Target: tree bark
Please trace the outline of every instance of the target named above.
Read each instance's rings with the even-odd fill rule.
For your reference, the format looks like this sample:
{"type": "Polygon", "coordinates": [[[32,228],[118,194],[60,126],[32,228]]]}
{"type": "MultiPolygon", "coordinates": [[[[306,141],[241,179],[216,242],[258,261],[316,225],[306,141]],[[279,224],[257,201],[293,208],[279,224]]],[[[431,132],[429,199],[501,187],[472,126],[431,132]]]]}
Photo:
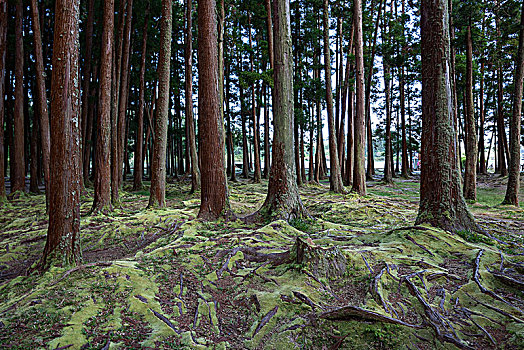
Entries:
{"type": "Polygon", "coordinates": [[[11,192],[21,191],[25,192],[25,164],[24,145],[25,141],[24,122],[24,90],[23,86],[24,64],[23,37],[23,0],[17,0],[16,4],[15,19],[15,95],[14,118],[14,142],[13,167],[11,170],[11,192]]]}
{"type": "Polygon", "coordinates": [[[354,8],[355,44],[356,72],[356,107],[354,119],[354,154],[353,183],[352,190],[360,195],[366,195],[365,170],[365,130],[364,126],[365,122],[364,109],[364,68],[363,45],[362,20],[362,5],[361,0],[354,0],[354,8]]]}
{"type": "Polygon", "coordinates": [[[200,189],[201,184],[201,180],[197,150],[195,130],[195,125],[193,113],[193,93],[192,70],[193,49],[192,46],[192,0],[186,0],[186,21],[185,44],[185,102],[186,121],[188,128],[190,161],[191,165],[191,179],[192,183],[191,192],[192,193],[200,189]]]}
{"type": "Polygon", "coordinates": [[[293,79],[290,14],[289,0],[273,0],[274,26],[274,96],[273,100],[274,120],[274,134],[272,160],[267,197],[262,207],[253,217],[267,219],[280,219],[289,220],[302,217],[307,214],[300,199],[296,178],[294,159],[294,139],[293,135],[294,125],[293,79]]]}
{"type": "Polygon", "coordinates": [[[473,72],[472,47],[471,26],[470,24],[467,28],[466,78],[466,121],[465,125],[466,131],[466,160],[463,191],[465,199],[470,200],[476,200],[476,180],[477,158],[477,145],[476,128],[473,95],[473,72]]]}
{"type": "Polygon", "coordinates": [[[93,213],[104,212],[112,211],[111,192],[111,186],[117,186],[117,183],[111,181],[111,152],[110,148],[111,144],[111,96],[113,61],[114,2],[115,0],[107,0],[104,4],[102,41],[101,52],[99,103],[99,114],[97,120],[97,125],[96,158],[94,182],[94,198],[92,210],[93,213]]]}
{"type": "MultiPolygon", "coordinates": [[[[392,160],[391,124],[392,120],[391,111],[391,70],[389,61],[390,59],[389,55],[383,57],[384,81],[386,122],[385,141],[385,149],[384,172],[383,181],[387,184],[393,183],[392,160]]],[[[385,28],[390,25],[384,21],[382,33],[383,42],[388,46],[390,45],[389,28],[385,28]]]]}
{"type": "Polygon", "coordinates": [[[522,102],[524,75],[524,3],[521,9],[521,18],[519,36],[519,41],[518,52],[515,66],[516,70],[514,80],[513,108],[510,126],[510,152],[509,175],[508,183],[505,198],[503,204],[511,204],[515,206],[519,206],[520,174],[520,161],[521,155],[520,148],[522,102]]]}
{"type": "Polygon", "coordinates": [[[79,0],[56,0],[52,71],[51,100],[51,131],[50,178],[49,225],[46,243],[38,268],[44,270],[53,265],[64,267],[74,265],[79,262],[81,253],[79,244],[80,216],[80,171],[79,166],[80,146],[79,113],[78,46],[79,0]]]}
{"type": "Polygon", "coordinates": [[[40,19],[38,8],[36,0],[31,0],[32,20],[33,33],[35,49],[36,75],[36,97],[39,102],[35,104],[38,109],[41,136],[42,158],[42,162],[44,174],[44,181],[46,189],[46,208],[48,208],[49,190],[48,192],[49,172],[49,157],[50,151],[49,118],[44,73],[44,67],[42,47],[42,41],[40,19]]]}
{"type": "Polygon", "coordinates": [[[5,177],[5,161],[4,130],[5,100],[6,63],[7,43],[7,31],[8,13],[7,0],[0,4],[0,204],[6,200],[5,177]]]}
{"type": "MultiPolygon", "coordinates": [[[[251,110],[253,130],[253,140],[254,162],[254,172],[253,183],[260,183],[261,179],[260,145],[259,128],[258,118],[256,110],[256,96],[255,83],[253,82],[251,89],[251,110]]],[[[253,42],[252,33],[251,16],[252,15],[248,14],[249,30],[249,43],[251,51],[250,64],[250,69],[253,74],[255,72],[254,63],[254,59],[253,42]]]]}
{"type": "Polygon", "coordinates": [[[450,41],[448,0],[423,0],[421,4],[421,46],[422,68],[422,162],[419,212],[416,220],[417,224],[426,223],[451,231],[479,229],[467,207],[460,187],[460,176],[456,151],[451,82],[449,78],[451,72],[450,61],[450,41]]]}
{"type": "Polygon", "coordinates": [[[138,116],[138,120],[134,159],[134,179],[133,190],[137,191],[143,188],[142,178],[143,174],[144,133],[144,111],[146,107],[145,102],[145,79],[146,63],[147,51],[148,29],[149,23],[150,3],[148,0],[146,11],[144,25],[142,32],[142,54],[141,59],[139,97],[138,116]]]}
{"type": "Polygon", "coordinates": [[[329,0],[324,0],[323,5],[324,16],[323,17],[324,41],[324,64],[326,84],[326,96],[328,120],[329,140],[330,162],[330,190],[336,193],[346,193],[342,180],[342,179],[338,154],[338,145],[335,127],[333,104],[333,97],[331,77],[331,63],[329,39],[329,0]]]}
{"type": "Polygon", "coordinates": [[[220,114],[219,103],[218,80],[216,7],[215,0],[198,0],[198,56],[199,62],[198,66],[199,80],[199,141],[201,152],[202,179],[201,186],[201,203],[198,217],[204,220],[215,220],[229,213],[229,206],[227,182],[225,170],[223,120],[220,114]]]}
{"type": "Polygon", "coordinates": [[[170,67],[172,22],[172,0],[162,0],[162,15],[160,21],[160,48],[157,71],[158,81],[158,98],[156,107],[155,128],[155,135],[152,161],[151,166],[151,185],[149,203],[148,207],[165,207],[166,167],[167,129],[170,84],[170,67]]]}

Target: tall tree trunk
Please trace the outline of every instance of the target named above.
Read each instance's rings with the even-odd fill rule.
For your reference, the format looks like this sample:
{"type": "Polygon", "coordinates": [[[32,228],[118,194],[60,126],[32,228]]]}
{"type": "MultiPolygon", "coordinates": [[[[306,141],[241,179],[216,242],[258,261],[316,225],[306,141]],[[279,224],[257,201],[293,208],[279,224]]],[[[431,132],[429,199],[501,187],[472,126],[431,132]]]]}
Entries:
{"type": "Polygon", "coordinates": [[[473,62],[472,57],[473,49],[471,31],[471,23],[467,28],[466,78],[466,121],[465,125],[466,131],[466,160],[463,191],[465,199],[472,200],[476,200],[476,181],[477,159],[477,145],[476,128],[473,95],[473,62]]]}
{"type": "Polygon", "coordinates": [[[274,26],[274,87],[273,91],[274,95],[274,134],[272,160],[267,197],[261,209],[255,213],[255,217],[261,216],[265,218],[290,220],[304,216],[306,213],[299,196],[294,163],[294,146],[293,133],[294,127],[293,78],[290,17],[289,0],[273,0],[274,26]]]}
{"type": "MultiPolygon", "coordinates": [[[[260,147],[259,126],[257,114],[256,109],[256,98],[255,83],[253,83],[251,87],[251,108],[253,131],[253,140],[254,162],[254,172],[253,183],[260,183],[261,179],[260,147]]],[[[249,43],[251,51],[250,64],[250,69],[253,74],[255,72],[254,63],[254,59],[253,42],[252,33],[251,16],[252,15],[248,14],[249,30],[249,43]]]]}
{"type": "MultiPolygon", "coordinates": [[[[392,120],[391,115],[391,70],[389,60],[389,54],[387,57],[383,57],[384,80],[385,98],[386,120],[385,143],[384,175],[383,179],[386,184],[390,184],[393,183],[392,155],[391,128],[391,124],[392,120]]],[[[389,28],[385,28],[389,25],[389,20],[387,26],[384,20],[384,23],[382,33],[383,42],[389,46],[390,42],[389,35],[389,28]]]]}
{"type": "MultiPolygon", "coordinates": [[[[82,146],[83,152],[83,156],[82,160],[83,168],[82,186],[89,181],[89,151],[91,142],[90,137],[91,136],[88,132],[88,119],[90,107],[89,106],[90,84],[91,72],[92,50],[93,35],[94,17],[95,13],[94,8],[95,0],[89,0],[88,2],[86,30],[85,34],[86,46],[86,52],[84,60],[83,76],[84,78],[82,90],[82,103],[81,128],[83,144],[82,146]]],[[[36,4],[36,0],[31,1],[36,4]]]]}
{"type": "Polygon", "coordinates": [[[520,148],[522,102],[524,75],[524,3],[521,8],[521,18],[519,36],[519,41],[518,52],[516,62],[516,70],[514,80],[513,109],[510,127],[510,152],[509,175],[508,183],[505,198],[503,203],[519,206],[520,174],[520,161],[521,155],[520,148]]]}
{"type": "Polygon", "coordinates": [[[113,53],[114,9],[114,0],[107,0],[104,4],[101,55],[99,101],[99,112],[97,120],[97,126],[96,157],[94,184],[94,198],[92,210],[94,213],[111,211],[111,186],[117,186],[116,182],[111,182],[111,112],[111,95],[113,64],[113,53]]]}
{"type": "Polygon", "coordinates": [[[125,22],[124,36],[120,79],[121,77],[119,98],[118,117],[118,175],[118,187],[121,188],[125,179],[124,162],[125,151],[127,143],[126,132],[126,123],[129,89],[130,53],[131,47],[131,33],[133,10],[133,0],[127,0],[127,9],[125,22]]]}
{"type": "Polygon", "coordinates": [[[195,129],[195,124],[193,114],[193,93],[192,70],[192,60],[193,56],[192,39],[192,0],[186,0],[186,22],[185,45],[185,94],[186,104],[185,102],[186,121],[188,128],[188,140],[191,166],[191,179],[192,183],[191,192],[192,193],[200,189],[200,176],[199,161],[197,151],[195,129]]]}
{"type": "Polygon", "coordinates": [[[6,200],[5,177],[5,172],[6,168],[5,163],[6,157],[5,157],[4,134],[5,97],[6,65],[7,41],[7,32],[8,12],[7,1],[0,4],[0,204],[6,200]]]}
{"type": "MultiPolygon", "coordinates": [[[[240,109],[242,136],[242,155],[243,163],[241,176],[247,179],[249,176],[249,154],[247,137],[246,122],[246,118],[244,108],[244,90],[239,82],[240,109]]],[[[239,66],[241,70],[241,64],[239,60],[239,66]]]]}
{"type": "MultiPolygon", "coordinates": [[[[263,178],[268,178],[270,170],[270,155],[269,118],[269,99],[266,99],[264,118],[264,160],[264,171],[263,178]]],[[[268,37],[267,36],[268,42],[269,68],[274,70],[274,59],[273,30],[273,26],[271,6],[271,0],[265,0],[265,6],[267,14],[266,20],[268,37]]],[[[273,98],[273,94],[271,94],[271,101],[273,98]]]]}
{"type": "Polygon", "coordinates": [[[226,107],[227,129],[227,135],[226,146],[228,149],[228,153],[230,156],[228,161],[228,165],[230,176],[230,181],[235,182],[237,181],[236,176],[234,146],[232,129],[231,125],[233,116],[230,109],[231,97],[230,91],[231,81],[231,75],[230,71],[231,63],[228,59],[226,74],[226,107]]]}
{"type": "Polygon", "coordinates": [[[262,178],[267,179],[269,175],[270,165],[270,147],[269,126],[269,109],[270,105],[269,102],[270,98],[269,93],[270,95],[268,84],[264,84],[264,168],[262,178]]]}
{"type": "Polygon", "coordinates": [[[336,133],[333,106],[333,98],[331,76],[331,63],[329,39],[329,0],[324,0],[324,14],[323,18],[324,36],[324,64],[326,84],[326,96],[328,120],[329,140],[330,162],[330,190],[336,193],[345,193],[345,191],[342,179],[338,154],[338,145],[336,133]]]}
{"type": "Polygon", "coordinates": [[[198,67],[199,79],[199,141],[201,152],[202,179],[201,188],[201,203],[198,217],[205,220],[215,220],[229,213],[229,207],[227,181],[225,171],[223,124],[219,107],[217,47],[216,16],[215,0],[198,0],[198,55],[199,63],[198,67]]]}
{"type": "Polygon", "coordinates": [[[155,126],[155,136],[153,154],[151,168],[151,185],[149,203],[148,207],[165,207],[166,167],[167,129],[170,84],[170,67],[172,22],[172,0],[162,0],[162,13],[160,21],[160,48],[157,71],[158,81],[158,97],[156,109],[155,126]]]}
{"type": "Polygon", "coordinates": [[[146,11],[144,25],[142,32],[142,50],[140,74],[139,100],[136,142],[134,158],[134,179],[133,190],[136,191],[141,190],[143,186],[142,181],[144,164],[142,159],[143,157],[144,131],[144,109],[146,108],[145,103],[145,75],[146,65],[147,49],[148,31],[149,21],[150,3],[148,0],[146,11]]]}
{"type": "Polygon", "coordinates": [[[50,178],[49,225],[46,244],[38,267],[41,271],[53,265],[64,267],[77,264],[80,259],[80,240],[78,236],[80,228],[80,175],[79,162],[80,152],[78,60],[79,53],[77,44],[79,32],[78,28],[79,6],[80,0],[56,0],[55,21],[53,48],[51,98],[51,131],[50,178]]]}
{"type": "Polygon", "coordinates": [[[353,183],[352,190],[360,195],[366,195],[365,170],[365,130],[364,126],[365,122],[364,109],[364,68],[363,45],[362,20],[362,5],[361,0],[354,0],[354,8],[355,44],[356,72],[356,109],[354,119],[354,154],[353,183]]]}
{"type": "Polygon", "coordinates": [[[15,95],[14,118],[14,150],[12,167],[11,172],[11,192],[21,191],[25,191],[25,172],[24,145],[25,139],[24,134],[24,90],[23,86],[24,64],[23,37],[23,0],[17,0],[16,4],[15,19],[15,95]]]}
{"type": "MultiPolygon", "coordinates": [[[[401,115],[402,148],[402,155],[401,176],[404,178],[408,178],[410,174],[409,165],[410,161],[409,161],[407,145],[406,120],[406,110],[405,87],[405,67],[403,63],[400,69],[399,91],[401,115]]],[[[401,7],[402,5],[402,36],[404,36],[404,30],[405,0],[402,0],[401,7]]],[[[405,56],[407,52],[405,43],[403,44],[401,49],[403,60],[406,60],[406,56],[405,56]]]]}
{"type": "Polygon", "coordinates": [[[351,33],[350,40],[348,46],[348,50],[346,66],[345,75],[343,84],[341,92],[341,118],[339,131],[338,136],[338,149],[339,161],[344,170],[342,173],[345,180],[347,177],[347,164],[343,166],[344,159],[345,145],[345,120],[346,112],[352,108],[352,106],[348,106],[347,100],[348,98],[348,92],[349,88],[352,69],[352,60],[350,59],[350,55],[352,51],[354,35],[354,26],[352,25],[351,29],[351,33]]]}
{"type": "Polygon", "coordinates": [[[485,150],[485,130],[484,125],[485,121],[484,88],[484,80],[485,64],[483,60],[481,63],[480,76],[481,74],[480,81],[480,111],[479,134],[479,145],[478,143],[480,161],[479,168],[479,174],[487,174],[487,170],[485,150]]]}
{"type": "Polygon", "coordinates": [[[36,95],[38,102],[36,106],[38,109],[39,121],[41,134],[42,160],[44,175],[44,180],[46,191],[46,208],[48,208],[49,190],[48,192],[49,172],[49,159],[50,149],[49,120],[47,100],[44,73],[44,65],[42,47],[42,41],[40,19],[36,0],[31,0],[32,20],[33,33],[35,48],[36,74],[36,95]]]}
{"type": "Polygon", "coordinates": [[[455,144],[455,135],[451,83],[449,79],[450,69],[450,42],[448,0],[422,0],[421,7],[421,41],[422,75],[422,162],[419,212],[416,220],[417,224],[426,223],[451,231],[464,230],[479,230],[465,203],[460,186],[460,175],[457,160],[455,144]]]}

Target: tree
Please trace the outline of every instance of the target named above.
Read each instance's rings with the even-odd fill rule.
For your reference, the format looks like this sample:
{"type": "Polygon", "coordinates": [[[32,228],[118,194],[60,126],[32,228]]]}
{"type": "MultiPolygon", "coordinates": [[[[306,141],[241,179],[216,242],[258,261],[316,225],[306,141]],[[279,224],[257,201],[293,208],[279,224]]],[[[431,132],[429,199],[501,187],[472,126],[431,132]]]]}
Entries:
{"type": "Polygon", "coordinates": [[[352,190],[360,195],[366,195],[365,170],[365,154],[364,150],[365,140],[365,131],[364,126],[365,122],[364,111],[364,68],[363,45],[362,20],[362,5],[361,0],[355,0],[353,6],[354,16],[355,38],[356,79],[356,104],[353,127],[354,127],[354,153],[353,176],[353,183],[352,190]]]}
{"type": "Polygon", "coordinates": [[[148,0],[146,11],[143,30],[142,31],[142,48],[139,89],[139,103],[136,140],[134,160],[134,177],[133,190],[136,191],[140,190],[143,186],[142,182],[143,170],[143,160],[144,128],[144,111],[146,107],[145,104],[145,83],[146,61],[147,48],[148,32],[147,32],[149,21],[150,2],[148,0]]]}
{"type": "Polygon", "coordinates": [[[383,66],[384,72],[383,76],[384,78],[385,100],[386,126],[385,135],[385,160],[383,181],[387,184],[393,183],[392,151],[391,132],[391,124],[392,120],[391,115],[391,70],[389,53],[390,39],[389,29],[390,21],[388,16],[386,16],[383,23],[382,33],[383,49],[383,66]]]}
{"type": "Polygon", "coordinates": [[[519,205],[520,173],[520,137],[521,123],[522,101],[523,92],[524,70],[524,2],[521,9],[521,18],[519,36],[519,41],[518,52],[515,64],[516,68],[514,80],[513,109],[510,126],[510,152],[509,175],[508,183],[505,198],[503,202],[505,204],[519,205]]]}
{"type": "Polygon", "coordinates": [[[293,91],[293,60],[291,48],[291,33],[289,0],[273,0],[274,25],[273,29],[274,61],[274,76],[273,101],[274,131],[272,159],[269,180],[268,193],[264,203],[257,213],[253,214],[251,218],[255,219],[264,218],[280,219],[289,220],[307,215],[300,198],[296,178],[294,159],[294,114],[293,91]]]}
{"type": "Polygon", "coordinates": [[[218,61],[216,9],[216,0],[198,0],[198,56],[199,62],[198,66],[199,80],[199,144],[201,151],[201,203],[198,217],[205,220],[215,220],[229,212],[228,189],[225,169],[224,148],[224,134],[223,121],[220,114],[218,86],[218,61]]]}
{"type": "Polygon", "coordinates": [[[15,80],[14,135],[14,150],[11,174],[11,192],[21,191],[25,191],[25,181],[24,138],[24,90],[23,86],[24,64],[23,37],[23,0],[17,0],[16,4],[15,19],[15,80]]]}
{"type": "MultiPolygon", "coordinates": [[[[33,33],[35,49],[36,73],[36,91],[38,114],[40,117],[39,124],[40,124],[42,152],[42,162],[44,173],[44,181],[46,189],[46,206],[48,206],[49,194],[48,188],[49,176],[50,139],[48,108],[45,83],[44,74],[44,65],[42,49],[42,43],[40,21],[40,17],[36,0],[31,0],[32,20],[33,33]]],[[[36,138],[36,133],[32,136],[36,138]]]]}
{"type": "Polygon", "coordinates": [[[193,94],[192,71],[192,57],[193,53],[192,44],[192,0],[186,0],[186,22],[185,45],[185,93],[186,121],[189,139],[188,138],[191,168],[191,180],[192,182],[191,193],[200,189],[200,185],[201,181],[197,151],[194,120],[193,115],[193,94]]]}
{"type": "Polygon", "coordinates": [[[338,147],[333,110],[333,97],[331,77],[331,63],[329,39],[329,0],[324,0],[323,4],[324,8],[323,22],[324,32],[324,64],[326,84],[326,97],[328,117],[329,142],[330,160],[330,190],[336,193],[345,193],[344,186],[342,180],[341,171],[338,154],[338,147]]]}
{"type": "Polygon", "coordinates": [[[448,0],[421,0],[421,46],[422,68],[422,160],[419,213],[416,220],[417,224],[426,223],[451,231],[466,230],[479,230],[466,205],[460,186],[460,176],[455,146],[456,133],[454,126],[451,83],[449,79],[450,71],[450,41],[448,0]]]}
{"type": "Polygon", "coordinates": [[[8,12],[7,1],[0,4],[0,203],[6,200],[6,194],[4,172],[5,172],[4,165],[5,158],[4,151],[4,128],[5,90],[6,57],[7,45],[7,30],[8,12]]]}
{"type": "Polygon", "coordinates": [[[79,135],[79,94],[78,71],[78,40],[79,6],[80,0],[57,0],[55,10],[55,22],[53,47],[51,97],[51,130],[50,177],[49,226],[43,255],[38,266],[41,271],[52,265],[66,266],[75,265],[79,262],[81,254],[78,235],[80,228],[80,182],[79,159],[80,154],[79,135]]]}
{"type": "Polygon", "coordinates": [[[471,24],[467,26],[466,65],[466,119],[465,123],[466,129],[466,162],[464,180],[464,198],[470,200],[476,200],[476,181],[477,159],[477,145],[476,128],[473,95],[473,72],[472,47],[471,24]]]}
{"type": "Polygon", "coordinates": [[[111,211],[111,164],[110,149],[111,127],[111,103],[112,65],[113,43],[114,17],[114,0],[109,0],[104,2],[104,10],[101,57],[100,78],[99,113],[97,123],[96,162],[94,182],[94,198],[92,211],[95,213],[102,211],[111,211]]]}
{"type": "Polygon", "coordinates": [[[149,203],[148,207],[165,207],[166,167],[167,129],[170,83],[171,32],[172,32],[172,0],[162,0],[162,15],[160,21],[160,48],[157,71],[158,73],[158,97],[155,121],[155,135],[152,161],[151,166],[151,183],[149,203]]]}

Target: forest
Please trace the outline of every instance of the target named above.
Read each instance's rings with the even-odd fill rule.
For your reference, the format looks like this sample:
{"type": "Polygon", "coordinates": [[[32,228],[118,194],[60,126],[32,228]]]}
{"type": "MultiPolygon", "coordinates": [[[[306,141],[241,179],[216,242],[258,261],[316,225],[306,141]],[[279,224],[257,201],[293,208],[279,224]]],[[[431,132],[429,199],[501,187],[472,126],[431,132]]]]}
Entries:
{"type": "Polygon", "coordinates": [[[44,0],[0,0],[0,349],[524,349],[524,211],[519,204],[523,199],[524,149],[522,118],[524,70],[524,1],[506,0],[44,0]]]}

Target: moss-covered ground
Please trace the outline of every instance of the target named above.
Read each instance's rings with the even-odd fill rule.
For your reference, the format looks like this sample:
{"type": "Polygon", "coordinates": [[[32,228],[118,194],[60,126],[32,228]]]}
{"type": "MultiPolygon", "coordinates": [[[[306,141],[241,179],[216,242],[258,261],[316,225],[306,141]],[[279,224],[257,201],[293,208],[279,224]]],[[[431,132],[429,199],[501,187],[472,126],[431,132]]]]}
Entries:
{"type": "MultiPolygon", "coordinates": [[[[41,275],[25,275],[28,269],[39,257],[44,247],[47,224],[44,196],[24,196],[0,208],[0,348],[12,349],[396,349],[472,348],[477,349],[522,349],[524,345],[524,210],[499,204],[504,196],[504,180],[494,177],[482,177],[479,183],[479,201],[469,206],[486,234],[467,232],[451,233],[425,226],[414,226],[418,203],[418,184],[416,180],[399,180],[389,187],[378,182],[369,183],[369,196],[331,194],[326,185],[306,185],[301,188],[302,200],[313,218],[288,223],[281,221],[248,225],[239,220],[206,223],[195,220],[199,204],[199,193],[189,195],[190,182],[175,182],[168,185],[166,210],[146,210],[148,192],[122,192],[122,206],[110,215],[87,216],[92,200],[90,189],[83,197],[81,236],[84,264],[71,270],[54,268],[41,275]]],[[[230,205],[239,216],[255,211],[264,201],[267,185],[243,181],[230,184],[230,205]]]]}

